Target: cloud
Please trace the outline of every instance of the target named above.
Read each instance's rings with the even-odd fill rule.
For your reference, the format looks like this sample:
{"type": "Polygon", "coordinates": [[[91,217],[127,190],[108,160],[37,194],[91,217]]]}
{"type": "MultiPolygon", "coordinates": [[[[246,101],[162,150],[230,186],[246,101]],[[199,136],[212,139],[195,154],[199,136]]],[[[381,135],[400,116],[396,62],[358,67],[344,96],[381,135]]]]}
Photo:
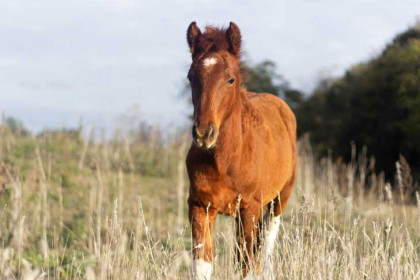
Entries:
{"type": "Polygon", "coordinates": [[[68,90],[73,89],[73,86],[65,82],[64,82],[57,80],[52,80],[45,83],[44,83],[37,81],[32,81],[26,80],[24,81],[20,81],[19,84],[22,87],[26,89],[35,90],[68,90]]]}

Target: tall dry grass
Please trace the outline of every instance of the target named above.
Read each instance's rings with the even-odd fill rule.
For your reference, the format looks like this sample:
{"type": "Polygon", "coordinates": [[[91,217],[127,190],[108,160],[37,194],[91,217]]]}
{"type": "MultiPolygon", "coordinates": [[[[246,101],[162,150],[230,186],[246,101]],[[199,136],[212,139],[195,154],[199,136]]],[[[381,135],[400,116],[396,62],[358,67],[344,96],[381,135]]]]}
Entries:
{"type": "MultiPolygon", "coordinates": [[[[104,141],[93,141],[93,132],[87,133],[88,139],[81,138],[81,131],[50,131],[36,137],[24,137],[12,133],[3,125],[0,131],[0,160],[1,164],[0,185],[0,279],[189,279],[189,268],[191,261],[191,241],[186,204],[188,188],[184,165],[184,157],[189,144],[188,138],[177,132],[166,139],[157,129],[149,128],[138,131],[118,132],[111,138],[103,137],[104,141]]],[[[299,170],[294,194],[281,219],[281,226],[274,252],[260,277],[266,279],[420,279],[420,200],[417,192],[417,205],[408,201],[406,193],[415,191],[408,184],[407,173],[402,170],[403,163],[399,163],[398,181],[386,183],[384,175],[374,173],[374,160],[366,157],[367,152],[363,150],[359,153],[352,147],[352,161],[348,164],[333,160],[332,154],[321,160],[315,160],[308,138],[299,142],[299,170]]],[[[234,279],[237,275],[234,261],[235,233],[233,220],[220,216],[216,222],[215,241],[214,279],[234,279]]]]}

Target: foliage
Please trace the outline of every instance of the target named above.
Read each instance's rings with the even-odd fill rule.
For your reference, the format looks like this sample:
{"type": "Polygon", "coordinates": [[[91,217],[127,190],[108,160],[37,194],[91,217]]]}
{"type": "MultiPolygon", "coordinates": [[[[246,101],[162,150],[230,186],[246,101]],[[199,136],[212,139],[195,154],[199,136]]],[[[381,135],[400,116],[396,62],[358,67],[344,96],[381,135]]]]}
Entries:
{"type": "Polygon", "coordinates": [[[347,71],[343,77],[321,81],[312,95],[303,102],[297,111],[300,135],[309,131],[316,150],[325,154],[328,149],[332,149],[336,155],[343,156],[346,160],[350,159],[349,147],[352,140],[359,147],[366,146],[370,152],[377,160],[376,164],[378,170],[384,170],[391,175],[400,154],[404,156],[411,165],[416,179],[420,178],[420,123],[420,26],[415,26],[395,38],[378,57],[364,63],[356,65],[347,71]]]}
{"type": "Polygon", "coordinates": [[[261,93],[263,92],[278,95],[288,87],[288,84],[281,75],[276,72],[276,66],[274,62],[269,60],[265,60],[253,66],[248,63],[244,62],[241,64],[242,72],[244,73],[245,81],[245,85],[248,91],[261,93]]]}
{"type": "Polygon", "coordinates": [[[6,127],[13,133],[17,135],[26,136],[30,135],[29,134],[29,131],[24,127],[23,122],[17,119],[12,117],[8,117],[5,122],[6,122],[6,127]]]}
{"type": "Polygon", "coordinates": [[[282,98],[293,108],[297,108],[303,100],[303,93],[296,89],[291,88],[289,82],[281,75],[277,71],[276,64],[270,60],[265,60],[255,65],[251,65],[248,61],[241,64],[241,70],[244,74],[244,85],[248,91],[260,93],[268,93],[273,94],[282,98]]]}

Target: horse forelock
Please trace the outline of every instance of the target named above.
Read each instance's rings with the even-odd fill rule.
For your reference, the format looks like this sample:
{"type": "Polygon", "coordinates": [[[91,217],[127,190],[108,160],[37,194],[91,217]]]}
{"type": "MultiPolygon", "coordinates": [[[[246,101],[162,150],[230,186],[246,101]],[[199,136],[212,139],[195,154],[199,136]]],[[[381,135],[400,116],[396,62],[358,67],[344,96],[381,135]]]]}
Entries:
{"type": "Polygon", "coordinates": [[[226,29],[222,28],[218,28],[214,26],[206,26],[205,31],[201,36],[199,40],[198,45],[197,51],[201,53],[217,52],[223,50],[228,50],[229,48],[229,43],[226,37],[226,29]]]}
{"type": "MultiPolygon", "coordinates": [[[[199,38],[197,47],[193,55],[193,60],[196,61],[204,59],[208,57],[212,57],[211,54],[216,53],[220,51],[229,51],[229,43],[225,33],[227,29],[211,25],[205,26],[205,31],[199,38]]],[[[240,82],[247,80],[249,75],[247,67],[242,67],[243,63],[241,59],[241,55],[239,55],[239,62],[240,82]]]]}

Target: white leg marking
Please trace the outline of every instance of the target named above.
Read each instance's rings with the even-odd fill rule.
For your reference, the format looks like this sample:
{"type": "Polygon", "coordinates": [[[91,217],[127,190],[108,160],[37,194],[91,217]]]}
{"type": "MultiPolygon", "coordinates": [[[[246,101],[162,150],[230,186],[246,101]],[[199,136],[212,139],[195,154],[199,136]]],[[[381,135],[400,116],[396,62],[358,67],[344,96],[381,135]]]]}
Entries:
{"type": "Polygon", "coordinates": [[[276,239],[279,231],[280,221],[280,216],[270,217],[271,213],[267,213],[263,218],[268,222],[266,225],[264,251],[264,256],[263,269],[262,273],[263,275],[263,279],[275,279],[273,261],[272,255],[276,239]]]}
{"type": "Polygon", "coordinates": [[[255,274],[253,270],[252,270],[250,271],[249,271],[245,278],[242,280],[252,280],[258,277],[255,277],[255,274]]]}
{"type": "Polygon", "coordinates": [[[268,226],[268,231],[265,240],[265,258],[266,262],[270,258],[274,248],[275,242],[276,239],[279,231],[280,221],[280,216],[275,216],[277,217],[272,217],[268,226]]]}
{"type": "Polygon", "coordinates": [[[201,259],[195,259],[197,260],[193,260],[192,267],[192,276],[193,280],[210,280],[212,271],[212,267],[211,263],[209,263],[201,259]]]}
{"type": "Polygon", "coordinates": [[[207,68],[217,63],[217,59],[214,57],[211,57],[204,59],[203,64],[203,66],[207,68]]]}

